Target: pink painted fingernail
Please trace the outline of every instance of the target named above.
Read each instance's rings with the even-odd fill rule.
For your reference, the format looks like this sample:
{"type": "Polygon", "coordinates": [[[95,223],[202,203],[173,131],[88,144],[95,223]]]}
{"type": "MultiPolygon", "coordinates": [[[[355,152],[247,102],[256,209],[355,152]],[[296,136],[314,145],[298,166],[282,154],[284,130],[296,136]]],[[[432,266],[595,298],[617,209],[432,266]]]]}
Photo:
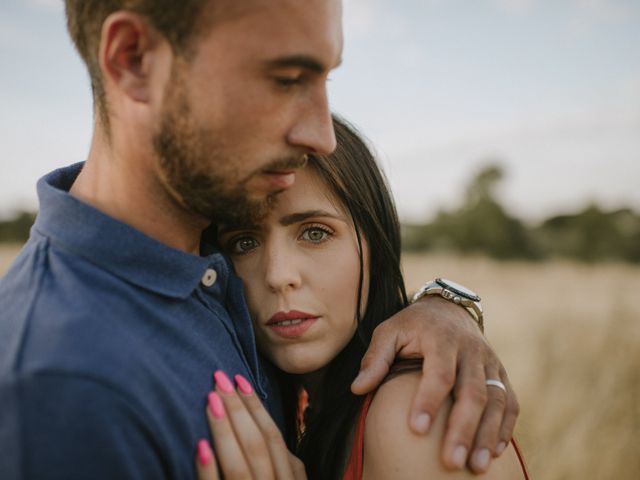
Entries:
{"type": "Polygon", "coordinates": [[[216,418],[223,418],[225,413],[224,406],[223,402],[219,395],[215,392],[210,392],[208,396],[208,402],[209,408],[212,414],[216,418]]]}
{"type": "Polygon", "coordinates": [[[234,388],[230,380],[222,370],[219,370],[214,373],[214,377],[216,381],[217,386],[220,387],[221,391],[225,393],[234,393],[234,388]]]}
{"type": "Polygon", "coordinates": [[[235,381],[238,386],[239,390],[244,394],[251,394],[253,393],[253,389],[249,381],[245,379],[242,375],[238,374],[234,376],[235,381]]]}
{"type": "Polygon", "coordinates": [[[198,440],[197,449],[197,455],[199,463],[203,466],[206,466],[212,461],[213,455],[209,442],[205,439],[198,440]]]}
{"type": "Polygon", "coordinates": [[[506,448],[507,444],[503,441],[499,443],[496,448],[496,453],[497,455],[501,455],[506,448]]]}

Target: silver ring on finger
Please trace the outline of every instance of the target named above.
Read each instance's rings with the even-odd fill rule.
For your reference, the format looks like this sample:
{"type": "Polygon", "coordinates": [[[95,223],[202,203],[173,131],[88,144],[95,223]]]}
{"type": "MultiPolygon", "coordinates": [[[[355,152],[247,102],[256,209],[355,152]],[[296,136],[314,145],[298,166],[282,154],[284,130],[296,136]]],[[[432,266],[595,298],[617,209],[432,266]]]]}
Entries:
{"type": "Polygon", "coordinates": [[[494,379],[488,379],[484,382],[488,387],[490,386],[499,388],[505,392],[506,393],[507,391],[506,386],[500,380],[494,379]]]}

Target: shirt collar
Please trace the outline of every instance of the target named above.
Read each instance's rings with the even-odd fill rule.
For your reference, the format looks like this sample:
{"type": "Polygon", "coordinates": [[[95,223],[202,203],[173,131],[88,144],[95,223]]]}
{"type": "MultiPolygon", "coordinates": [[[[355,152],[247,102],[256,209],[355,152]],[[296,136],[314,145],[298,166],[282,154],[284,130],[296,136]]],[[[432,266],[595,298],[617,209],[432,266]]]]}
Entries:
{"type": "Polygon", "coordinates": [[[187,298],[200,283],[207,269],[214,268],[221,282],[229,274],[229,265],[219,252],[200,257],[170,247],[152,238],[130,226],[111,217],[71,195],[69,190],[85,163],[81,162],[49,173],[39,180],[37,186],[40,208],[34,227],[37,232],[49,238],[53,245],[75,254],[125,280],[136,285],[163,295],[178,298],[187,298]]]}

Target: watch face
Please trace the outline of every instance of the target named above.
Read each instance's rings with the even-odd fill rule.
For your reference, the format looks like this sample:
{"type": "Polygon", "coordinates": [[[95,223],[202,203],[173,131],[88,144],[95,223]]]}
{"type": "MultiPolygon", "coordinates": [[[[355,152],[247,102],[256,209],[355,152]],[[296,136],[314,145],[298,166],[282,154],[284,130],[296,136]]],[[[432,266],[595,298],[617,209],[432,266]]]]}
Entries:
{"type": "Polygon", "coordinates": [[[447,288],[464,297],[470,299],[474,301],[480,301],[480,297],[476,293],[461,285],[455,282],[442,278],[438,278],[434,281],[444,288],[447,288]]]}

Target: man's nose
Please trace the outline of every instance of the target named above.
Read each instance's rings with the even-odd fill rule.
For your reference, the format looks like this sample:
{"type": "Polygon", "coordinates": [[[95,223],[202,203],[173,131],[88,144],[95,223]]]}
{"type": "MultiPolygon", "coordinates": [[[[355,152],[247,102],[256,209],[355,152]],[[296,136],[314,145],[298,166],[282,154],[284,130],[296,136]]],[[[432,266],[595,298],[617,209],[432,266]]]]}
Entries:
{"type": "Polygon", "coordinates": [[[288,142],[292,145],[302,149],[309,153],[314,153],[322,155],[327,155],[333,152],[336,147],[336,139],[331,114],[329,107],[326,87],[324,86],[312,95],[301,109],[296,122],[288,135],[288,142]]]}

